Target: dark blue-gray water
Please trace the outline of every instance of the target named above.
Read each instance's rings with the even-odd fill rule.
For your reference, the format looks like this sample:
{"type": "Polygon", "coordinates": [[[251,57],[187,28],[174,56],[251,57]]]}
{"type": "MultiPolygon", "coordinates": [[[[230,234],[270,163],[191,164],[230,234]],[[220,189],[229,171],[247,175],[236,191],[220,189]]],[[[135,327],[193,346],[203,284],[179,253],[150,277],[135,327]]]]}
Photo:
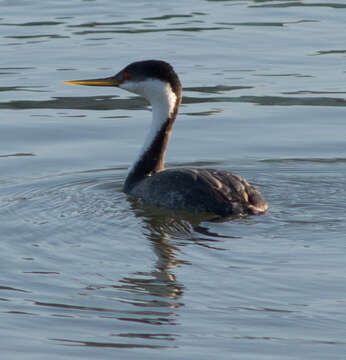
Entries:
{"type": "Polygon", "coordinates": [[[0,5],[0,288],[0,359],[23,360],[102,359],[257,359],[344,359],[346,351],[346,71],[346,1],[292,0],[214,1],[194,0],[162,1],[1,0],[0,5]],[[130,62],[149,58],[168,60],[179,74],[184,88],[183,102],[166,157],[168,167],[192,166],[225,169],[242,175],[260,189],[271,207],[266,215],[223,222],[209,222],[195,216],[139,206],[120,191],[128,169],[138,152],[151,119],[150,108],[145,101],[119,89],[68,86],[62,81],[113,75],[130,62]]]}

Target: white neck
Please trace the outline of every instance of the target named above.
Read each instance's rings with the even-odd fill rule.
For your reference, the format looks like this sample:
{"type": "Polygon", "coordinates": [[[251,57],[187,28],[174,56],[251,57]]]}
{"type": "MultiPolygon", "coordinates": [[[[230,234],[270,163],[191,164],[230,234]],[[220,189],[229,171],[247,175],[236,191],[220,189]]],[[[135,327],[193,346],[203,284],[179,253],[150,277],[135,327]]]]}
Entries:
{"type": "Polygon", "coordinates": [[[126,84],[123,88],[129,91],[143,96],[149,101],[152,107],[152,120],[150,128],[142,148],[136,160],[130,169],[130,173],[133,172],[137,165],[141,160],[152,144],[157,134],[165,123],[172,115],[176,106],[177,96],[172,90],[169,84],[159,80],[152,79],[132,84],[126,84]]]}

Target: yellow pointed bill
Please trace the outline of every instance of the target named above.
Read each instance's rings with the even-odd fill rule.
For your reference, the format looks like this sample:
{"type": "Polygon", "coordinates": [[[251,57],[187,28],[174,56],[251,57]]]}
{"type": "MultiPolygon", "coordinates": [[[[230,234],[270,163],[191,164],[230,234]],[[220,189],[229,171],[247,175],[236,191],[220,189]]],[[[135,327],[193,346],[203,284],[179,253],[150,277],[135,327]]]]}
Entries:
{"type": "Polygon", "coordinates": [[[82,80],[64,81],[64,83],[75,85],[95,86],[119,86],[121,83],[121,81],[114,78],[114,77],[110,77],[108,78],[96,79],[82,80]]]}

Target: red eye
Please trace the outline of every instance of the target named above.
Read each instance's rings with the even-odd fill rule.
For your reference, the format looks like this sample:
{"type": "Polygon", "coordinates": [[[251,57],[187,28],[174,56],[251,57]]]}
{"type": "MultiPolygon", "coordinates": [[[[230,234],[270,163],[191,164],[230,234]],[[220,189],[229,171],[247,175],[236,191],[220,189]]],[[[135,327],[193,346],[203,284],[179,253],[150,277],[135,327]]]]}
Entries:
{"type": "Polygon", "coordinates": [[[124,78],[125,80],[129,80],[131,77],[129,73],[128,72],[124,72],[124,78]]]}

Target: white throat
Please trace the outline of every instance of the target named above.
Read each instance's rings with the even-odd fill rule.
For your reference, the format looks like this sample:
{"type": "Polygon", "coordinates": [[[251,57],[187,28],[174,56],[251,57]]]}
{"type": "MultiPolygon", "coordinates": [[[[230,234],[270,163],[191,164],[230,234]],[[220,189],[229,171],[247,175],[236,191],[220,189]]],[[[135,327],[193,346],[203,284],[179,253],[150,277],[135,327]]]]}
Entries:
{"type": "Polygon", "coordinates": [[[121,88],[131,92],[142,96],[148,100],[152,107],[152,120],[151,125],[143,146],[135,162],[131,168],[130,172],[133,170],[138,162],[150,147],[159,131],[163,125],[172,115],[176,105],[177,97],[169,84],[157,79],[149,79],[144,81],[134,82],[128,81],[120,85],[121,88]]]}

